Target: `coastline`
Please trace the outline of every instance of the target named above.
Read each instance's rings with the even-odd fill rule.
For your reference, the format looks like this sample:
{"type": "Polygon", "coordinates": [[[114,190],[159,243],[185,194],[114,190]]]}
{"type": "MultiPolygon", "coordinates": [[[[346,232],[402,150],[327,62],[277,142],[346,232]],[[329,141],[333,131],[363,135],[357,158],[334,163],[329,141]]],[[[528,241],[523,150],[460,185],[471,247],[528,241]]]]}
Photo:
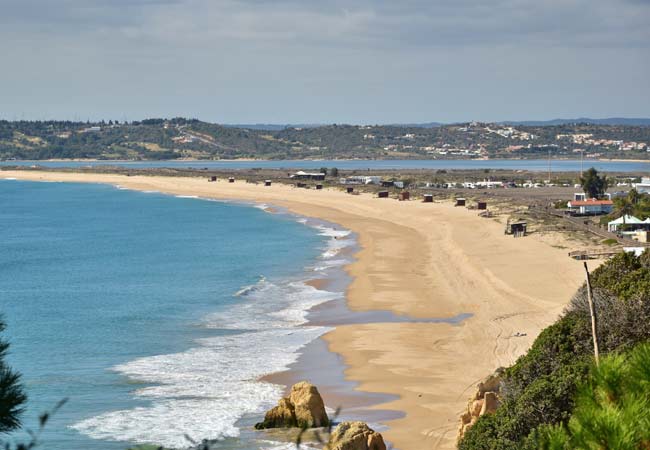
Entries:
{"type": "Polygon", "coordinates": [[[492,220],[479,218],[476,213],[448,205],[375,199],[369,195],[349,196],[337,190],[313,191],[278,185],[269,188],[243,183],[206,183],[204,178],[184,178],[22,171],[2,171],[0,177],[40,181],[62,181],[112,184],[139,190],[153,190],[171,194],[270,203],[301,215],[339,224],[357,234],[360,247],[354,262],[344,268],[353,280],[347,291],[347,304],[351,311],[390,311],[395,315],[423,319],[451,317],[466,313],[474,315],[459,324],[425,322],[383,321],[340,325],[323,337],[331,350],[341,355],[347,367],[345,378],[358,383],[357,390],[389,396],[393,399],[370,409],[402,411],[405,415],[387,422],[386,438],[402,450],[425,448],[454,448],[458,414],[465,404],[469,389],[498,366],[511,363],[528,348],[540,330],[556,318],[582,280],[580,263],[567,258],[565,252],[542,243],[533,236],[523,239],[504,236],[501,225],[492,220]],[[515,332],[526,333],[524,337],[514,337],[515,332]]]}

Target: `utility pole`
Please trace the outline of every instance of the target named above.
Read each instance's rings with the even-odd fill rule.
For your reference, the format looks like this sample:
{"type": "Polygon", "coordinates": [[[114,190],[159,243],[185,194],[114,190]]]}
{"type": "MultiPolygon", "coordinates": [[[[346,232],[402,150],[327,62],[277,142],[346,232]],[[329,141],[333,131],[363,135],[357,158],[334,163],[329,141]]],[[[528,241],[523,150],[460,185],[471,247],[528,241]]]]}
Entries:
{"type": "Polygon", "coordinates": [[[551,184],[551,147],[549,147],[548,150],[548,184],[551,184]]]}
{"type": "Polygon", "coordinates": [[[581,154],[580,165],[581,169],[580,172],[580,176],[582,179],[583,175],[583,161],[584,149],[581,149],[580,154],[581,154]]]}
{"type": "Polygon", "coordinates": [[[587,291],[588,297],[588,301],[591,319],[592,336],[593,340],[595,361],[597,367],[599,364],[599,354],[597,334],[597,318],[592,296],[592,291],[590,281],[590,275],[588,269],[587,263],[585,260],[584,265],[586,275],[587,291]]]}

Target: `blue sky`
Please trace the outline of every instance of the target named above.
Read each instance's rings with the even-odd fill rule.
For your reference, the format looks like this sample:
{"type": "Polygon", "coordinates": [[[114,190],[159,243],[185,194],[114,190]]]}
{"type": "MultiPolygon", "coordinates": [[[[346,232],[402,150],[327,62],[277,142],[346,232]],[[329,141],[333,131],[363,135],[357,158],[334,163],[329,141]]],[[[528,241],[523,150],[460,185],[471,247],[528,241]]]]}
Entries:
{"type": "Polygon", "coordinates": [[[579,117],[650,117],[650,0],[406,0],[402,1],[272,0],[0,0],[0,117],[8,119],[129,119],[184,116],[225,123],[353,123],[364,124],[405,122],[540,119],[579,117]]]}

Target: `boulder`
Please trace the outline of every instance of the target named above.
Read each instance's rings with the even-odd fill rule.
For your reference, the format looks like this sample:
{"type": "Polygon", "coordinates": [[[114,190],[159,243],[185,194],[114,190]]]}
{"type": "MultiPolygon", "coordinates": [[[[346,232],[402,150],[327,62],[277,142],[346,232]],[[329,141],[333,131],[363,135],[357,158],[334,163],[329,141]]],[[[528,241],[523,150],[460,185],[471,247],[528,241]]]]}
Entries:
{"type": "Polygon", "coordinates": [[[330,441],[326,449],[331,450],[386,450],[386,446],[381,435],[370,428],[366,423],[360,422],[341,422],[331,434],[330,441]]]}
{"type": "Polygon", "coordinates": [[[255,429],[278,428],[283,428],[296,427],[297,423],[293,405],[289,398],[283,398],[279,401],[277,406],[268,411],[265,415],[264,421],[256,424],[255,429]]]}
{"type": "Polygon", "coordinates": [[[265,415],[264,421],[256,424],[255,429],[303,427],[309,428],[322,427],[329,425],[329,420],[325,410],[324,403],[316,387],[307,382],[303,381],[294,385],[291,389],[289,397],[282,398],[279,402],[277,406],[268,411],[265,415]]]}
{"type": "Polygon", "coordinates": [[[293,385],[289,398],[294,408],[296,421],[299,427],[323,427],[329,425],[329,420],[325,410],[324,403],[316,387],[308,382],[304,381],[293,385]]]}

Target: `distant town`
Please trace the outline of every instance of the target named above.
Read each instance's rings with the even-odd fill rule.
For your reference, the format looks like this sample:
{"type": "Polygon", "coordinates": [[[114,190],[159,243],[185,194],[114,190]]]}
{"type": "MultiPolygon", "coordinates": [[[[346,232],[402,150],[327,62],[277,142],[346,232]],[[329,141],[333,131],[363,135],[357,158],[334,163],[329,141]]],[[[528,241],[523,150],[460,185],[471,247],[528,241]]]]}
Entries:
{"type": "Polygon", "coordinates": [[[212,160],[227,159],[487,159],[495,158],[532,159],[552,157],[570,159],[650,159],[650,125],[567,123],[548,125],[514,125],[474,122],[448,125],[431,124],[427,126],[405,125],[346,125],[294,126],[269,128],[219,125],[192,119],[176,118],[172,119],[152,119],[130,122],[115,120],[95,122],[47,121],[0,121],[0,160],[25,159],[29,160],[60,159],[147,160],[196,159],[212,160]]]}

